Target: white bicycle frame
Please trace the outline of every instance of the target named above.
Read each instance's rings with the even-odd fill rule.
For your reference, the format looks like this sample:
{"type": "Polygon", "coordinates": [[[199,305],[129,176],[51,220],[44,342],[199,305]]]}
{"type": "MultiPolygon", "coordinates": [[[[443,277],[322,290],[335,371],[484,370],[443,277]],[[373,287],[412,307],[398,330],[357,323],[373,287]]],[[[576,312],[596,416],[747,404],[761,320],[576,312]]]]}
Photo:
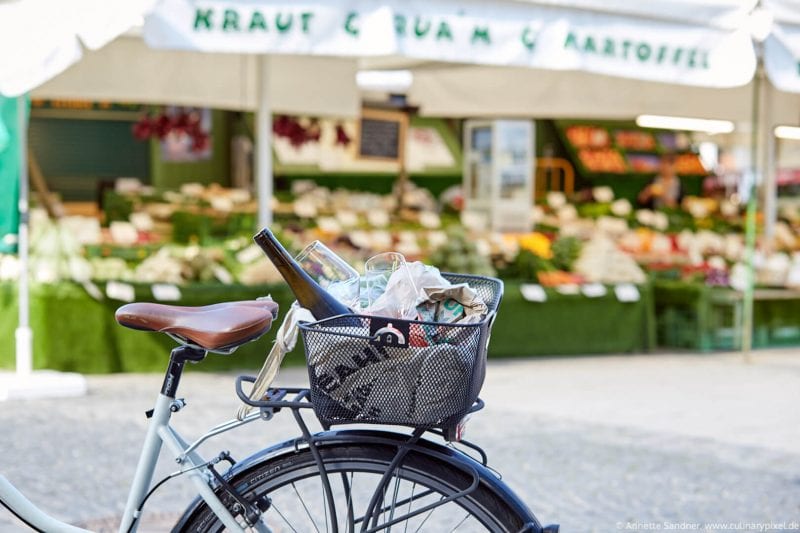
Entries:
{"type": "MultiPolygon", "coordinates": [[[[183,362],[176,362],[173,355],[162,391],[156,400],[119,529],[119,533],[135,532],[139,523],[139,508],[150,487],[162,444],[173,454],[181,472],[189,476],[199,494],[230,532],[245,531],[213,491],[214,476],[206,466],[214,463],[201,457],[196,450],[207,439],[261,418],[260,412],[253,413],[242,420],[233,419],[215,427],[190,444],[169,424],[172,413],[180,410],[184,405],[183,400],[175,400],[174,395],[183,367],[183,362]]],[[[36,506],[14,487],[4,476],[0,475],[0,502],[10,509],[17,516],[35,528],[50,533],[85,533],[89,531],[57,520],[36,506]]],[[[258,531],[269,533],[269,528],[260,522],[253,526],[258,531]]]]}

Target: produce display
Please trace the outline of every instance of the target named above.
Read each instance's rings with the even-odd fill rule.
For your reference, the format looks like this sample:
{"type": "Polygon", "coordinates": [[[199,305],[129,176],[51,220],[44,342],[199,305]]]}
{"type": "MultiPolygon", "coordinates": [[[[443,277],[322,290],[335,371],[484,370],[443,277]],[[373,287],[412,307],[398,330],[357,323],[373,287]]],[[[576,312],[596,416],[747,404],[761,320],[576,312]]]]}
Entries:
{"type": "Polygon", "coordinates": [[[578,159],[583,166],[592,172],[599,173],[608,173],[621,174],[628,171],[628,166],[621,153],[613,149],[608,148],[598,149],[589,149],[585,148],[578,151],[578,159]]]}
{"type": "MultiPolygon", "coordinates": [[[[744,289],[747,273],[741,207],[726,200],[686,197],[679,209],[655,211],[635,208],[627,199],[617,198],[610,187],[596,187],[570,198],[559,192],[548,192],[531,210],[535,231],[524,233],[495,233],[467,222],[459,189],[450,189],[437,200],[426,190],[409,188],[399,205],[397,196],[327,189],[312,182],[295,182],[290,192],[274,198],[272,231],[293,256],[312,241],[320,240],[364,276],[364,261],[388,249],[402,253],[409,262],[421,261],[445,271],[495,275],[506,281],[505,323],[509,325],[496,344],[496,353],[517,356],[531,334],[538,340],[524,351],[546,354],[649,350],[657,344],[707,349],[728,346],[719,340],[731,337],[717,326],[730,322],[729,312],[710,319],[712,297],[730,295],[716,287],[744,289]],[[528,327],[532,302],[546,302],[535,326],[528,327]],[[602,344],[603,333],[624,322],[618,341],[602,344]]],[[[151,191],[117,192],[118,203],[134,207],[126,215],[103,224],[95,218],[66,217],[54,222],[39,208],[32,209],[30,272],[38,297],[61,298],[65,290],[103,316],[120,303],[136,299],[195,306],[228,298],[249,298],[269,290],[287,306],[291,297],[276,269],[252,239],[255,229],[236,217],[247,215],[245,202],[234,202],[230,211],[211,208],[209,195],[236,197],[243,193],[193,185],[182,192],[158,195],[151,191]]],[[[755,252],[756,286],[800,288],[800,203],[782,203],[771,254],[755,252]]],[[[17,278],[20,264],[15,255],[0,256],[0,280],[8,290],[17,278]]],[[[769,335],[787,335],[796,313],[786,311],[780,322],[773,320],[784,307],[770,306],[769,335]]],[[[161,363],[162,346],[152,356],[161,363]]],[[[773,338],[761,336],[761,346],[773,338]]],[[[254,361],[261,361],[264,354],[254,354],[254,361]]],[[[141,350],[137,340],[129,349],[141,350]]]]}
{"type": "Polygon", "coordinates": [[[605,128],[587,125],[574,125],[565,128],[565,134],[570,143],[577,148],[607,148],[610,144],[610,136],[605,128]]]}
{"type": "Polygon", "coordinates": [[[638,128],[627,122],[607,122],[595,124],[576,123],[569,121],[556,121],[557,128],[567,149],[573,156],[573,160],[585,175],[655,174],[658,170],[661,154],[672,154],[676,155],[675,166],[677,174],[683,176],[702,176],[708,173],[697,154],[692,149],[688,135],[680,132],[654,131],[638,128]]]}
{"type": "MultiPolygon", "coordinates": [[[[409,186],[398,205],[399,196],[327,189],[309,181],[294,181],[291,193],[273,200],[274,230],[293,254],[315,239],[323,242],[359,270],[371,255],[390,250],[400,252],[410,261],[420,260],[446,271],[492,275],[550,287],[591,283],[644,283],[650,278],[680,279],[738,288],[744,287],[744,243],[740,207],[725,200],[685,197],[680,209],[654,211],[634,208],[627,199],[616,199],[610,187],[596,187],[580,201],[571,200],[554,191],[533,208],[534,233],[503,234],[461,224],[457,189],[445,192],[440,203],[428,190],[409,186]]],[[[158,195],[146,189],[118,192],[108,225],[104,227],[94,218],[67,217],[55,222],[38,209],[33,211],[31,265],[32,280],[42,283],[73,280],[90,287],[93,282],[167,283],[176,285],[214,283],[254,285],[279,282],[281,277],[252,240],[253,218],[252,200],[247,192],[190,184],[175,192],[158,195]],[[119,205],[129,206],[127,217],[120,216],[119,205]]],[[[800,243],[795,232],[800,223],[800,204],[783,204],[771,255],[755,254],[756,282],[766,287],[800,286],[800,243]]],[[[19,268],[15,256],[0,256],[0,279],[14,279],[19,268]]],[[[570,135],[594,144],[602,136],[593,130],[577,129],[570,135]]],[[[625,142],[640,145],[650,142],[626,133],[625,142]]]]}
{"type": "Polygon", "coordinates": [[[657,146],[655,138],[653,134],[649,132],[641,130],[616,130],[614,133],[615,144],[620,148],[626,150],[651,152],[656,150],[657,146]]]}

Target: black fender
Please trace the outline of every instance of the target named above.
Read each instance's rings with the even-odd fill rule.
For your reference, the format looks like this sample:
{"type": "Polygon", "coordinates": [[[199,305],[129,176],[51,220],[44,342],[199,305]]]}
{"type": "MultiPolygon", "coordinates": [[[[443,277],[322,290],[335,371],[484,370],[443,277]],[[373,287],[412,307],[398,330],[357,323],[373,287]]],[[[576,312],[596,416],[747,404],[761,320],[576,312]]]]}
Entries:
{"type": "MultiPolygon", "coordinates": [[[[543,531],[541,525],[527,506],[499,477],[496,473],[464,453],[452,448],[421,438],[415,446],[415,451],[448,460],[454,466],[468,472],[476,472],[482,481],[499,495],[519,516],[526,517],[526,526],[518,533],[538,533],[543,531]]],[[[408,441],[409,435],[405,434],[378,430],[360,430],[335,430],[317,433],[313,437],[317,446],[325,447],[346,444],[358,444],[371,443],[398,446],[408,441]]],[[[261,450],[235,464],[221,477],[230,482],[247,471],[275,458],[294,453],[299,449],[307,448],[307,444],[303,436],[282,442],[261,450]]],[[[180,532],[204,501],[198,496],[189,506],[174,527],[172,532],[180,532]]]]}

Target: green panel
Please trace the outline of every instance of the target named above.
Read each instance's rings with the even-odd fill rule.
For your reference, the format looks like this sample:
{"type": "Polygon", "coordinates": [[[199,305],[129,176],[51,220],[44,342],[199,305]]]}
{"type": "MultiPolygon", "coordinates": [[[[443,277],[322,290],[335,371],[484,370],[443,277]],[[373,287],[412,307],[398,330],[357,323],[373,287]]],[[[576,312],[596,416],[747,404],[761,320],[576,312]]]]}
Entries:
{"type": "MultiPolygon", "coordinates": [[[[68,282],[54,285],[33,285],[30,294],[30,323],[33,333],[34,369],[42,368],[89,373],[103,373],[116,372],[121,370],[113,344],[113,332],[109,330],[107,313],[104,307],[89,296],[82,287],[68,282]]],[[[17,297],[18,289],[14,284],[2,283],[0,290],[0,367],[13,368],[15,357],[15,330],[18,323],[17,297]]]]}
{"type": "Polygon", "coordinates": [[[428,189],[433,195],[437,197],[446,189],[454,185],[462,185],[462,175],[447,176],[443,175],[435,176],[411,175],[410,180],[419,186],[428,189]]]}
{"type": "Polygon", "coordinates": [[[212,149],[211,158],[205,161],[191,162],[166,162],[161,159],[161,148],[159,140],[152,140],[150,144],[152,152],[151,168],[152,184],[160,190],[177,190],[183,183],[195,182],[206,184],[216,183],[226,186],[230,184],[230,146],[228,118],[228,113],[220,110],[212,110],[212,129],[211,133],[212,149]]]}
{"type": "Polygon", "coordinates": [[[461,142],[454,132],[443,119],[428,117],[412,116],[410,119],[410,125],[416,127],[427,127],[434,128],[439,134],[453,156],[455,163],[454,167],[444,168],[431,168],[422,173],[421,176],[436,176],[441,175],[445,176],[456,175],[460,176],[462,171],[463,161],[461,142]]]}
{"type": "Polygon", "coordinates": [[[0,253],[12,253],[16,251],[16,236],[18,232],[19,215],[17,203],[19,194],[20,146],[20,139],[18,123],[20,109],[18,103],[18,99],[11,99],[0,96],[0,253]]]}
{"type": "MultiPolygon", "coordinates": [[[[165,370],[170,350],[177,344],[165,335],[151,332],[136,331],[120,326],[115,322],[114,313],[124,302],[110,300],[96,301],[83,288],[73,283],[61,283],[53,285],[36,285],[31,292],[31,324],[34,334],[34,367],[90,373],[128,372],[159,372],[165,370]]],[[[182,300],[175,305],[204,305],[226,301],[252,299],[269,294],[278,302],[282,313],[286,311],[294,299],[286,285],[249,287],[214,284],[182,287],[182,300]]],[[[245,345],[229,356],[212,354],[197,368],[202,370],[247,369],[254,372],[261,366],[271,346],[279,323],[275,324],[271,331],[259,340],[245,345]]],[[[14,334],[17,323],[17,286],[9,283],[0,284],[0,368],[14,368],[14,334]]],[[[153,301],[149,285],[135,285],[136,301],[153,301]]],[[[287,355],[286,364],[303,364],[302,347],[287,355]]]]}
{"type": "Polygon", "coordinates": [[[18,312],[17,301],[18,285],[10,283],[0,283],[0,368],[14,368],[15,364],[15,331],[18,325],[18,312]]]}
{"type": "MultiPolygon", "coordinates": [[[[493,332],[489,354],[494,357],[650,351],[655,347],[655,328],[654,299],[658,310],[659,340],[661,345],[703,350],[732,348],[736,339],[731,306],[722,301],[712,302],[710,296],[724,294],[727,290],[680,282],[656,282],[654,292],[650,285],[640,286],[641,301],[621,304],[611,293],[599,298],[565,295],[547,288],[548,301],[544,303],[527,302],[521,296],[519,283],[507,281],[504,299],[493,332]]],[[[115,324],[114,312],[123,302],[93,300],[79,285],[64,283],[50,286],[35,286],[32,292],[31,324],[34,331],[34,367],[93,373],[128,371],[163,371],[173,342],[164,335],[127,329],[115,324]]],[[[800,328],[796,320],[800,307],[800,298],[793,300],[756,300],[755,305],[754,346],[800,345],[800,328]]],[[[180,305],[198,305],[253,298],[270,293],[281,306],[281,317],[294,298],[284,285],[254,287],[213,285],[183,286],[180,305]]],[[[272,331],[259,340],[244,346],[231,356],[210,355],[205,362],[191,368],[203,370],[244,369],[256,372],[272,344],[277,323],[272,331]]],[[[16,285],[3,282],[0,286],[0,368],[14,368],[14,332],[17,322],[16,285]]],[[[287,358],[286,365],[300,365],[304,362],[301,344],[287,358]]],[[[136,285],[136,300],[152,300],[149,285],[136,285]]]]}
{"type": "Polygon", "coordinates": [[[131,132],[132,121],[126,120],[94,120],[67,118],[35,117],[31,119],[29,131],[30,149],[38,161],[50,189],[61,194],[66,201],[84,201],[97,200],[98,184],[101,180],[107,180],[119,177],[136,177],[147,183],[149,179],[149,144],[135,140],[131,132]]]}
{"type": "MultiPolygon", "coordinates": [[[[445,182],[450,183],[456,178],[460,181],[463,161],[461,143],[455,132],[442,118],[411,116],[410,125],[416,127],[428,127],[436,130],[453,156],[454,165],[450,167],[435,168],[431,167],[419,172],[410,172],[410,177],[415,181],[423,181],[429,184],[436,184],[435,178],[442,178],[445,182]]],[[[352,187],[352,183],[359,183],[350,179],[360,178],[370,179],[377,178],[386,178],[397,179],[397,173],[383,173],[371,171],[359,172],[354,171],[344,172],[329,172],[321,170],[317,165],[282,165],[273,152],[273,166],[275,175],[289,179],[312,179],[319,182],[321,178],[326,179],[341,180],[342,188],[354,188],[379,192],[384,186],[368,188],[362,185],[352,187]]],[[[447,187],[432,185],[436,188],[443,189],[447,187]]]]}

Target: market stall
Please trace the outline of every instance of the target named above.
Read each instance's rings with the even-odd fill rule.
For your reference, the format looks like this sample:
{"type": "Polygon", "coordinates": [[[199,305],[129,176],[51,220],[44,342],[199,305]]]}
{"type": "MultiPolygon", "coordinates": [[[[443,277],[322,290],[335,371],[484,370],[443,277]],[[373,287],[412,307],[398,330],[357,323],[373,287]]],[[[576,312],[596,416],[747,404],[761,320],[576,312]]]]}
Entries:
{"type": "MultiPolygon", "coordinates": [[[[649,177],[655,156],[663,152],[667,141],[617,126],[603,127],[607,139],[601,147],[573,141],[568,128],[587,124],[565,124],[561,131],[578,167],[596,180],[591,196],[578,199],[550,196],[532,212],[536,232],[501,236],[464,222],[450,209],[453,198],[438,200],[430,194],[411,188],[408,199],[346,194],[333,190],[355,170],[338,157],[315,155],[323,164],[307,164],[311,146],[293,147],[291,130],[283,141],[275,127],[266,129],[262,112],[259,135],[262,141],[273,131],[279,138],[274,146],[291,194],[275,201],[276,221],[299,243],[322,237],[358,264],[367,254],[395,248],[413,259],[422,258],[447,270],[497,271],[509,281],[508,305],[524,316],[551,316],[528,344],[517,336],[527,329],[510,319],[508,337],[519,341],[495,348],[498,355],[519,355],[522,346],[526,352],[559,353],[648,349],[653,347],[653,300],[649,277],[673,271],[697,276],[702,286],[719,283],[714,276],[740,280],[743,263],[740,212],[721,202],[711,205],[695,199],[671,211],[635,210],[629,193],[604,187],[602,180],[631,174],[640,181],[649,177]],[[570,316],[591,316],[602,303],[618,323],[628,324],[619,343],[600,345],[595,321],[570,322],[570,316]],[[581,345],[558,347],[555,331],[568,332],[581,345]],[[708,242],[707,228],[717,228],[730,250],[708,242]],[[458,238],[448,231],[463,222],[468,232],[458,238]],[[395,218],[387,215],[400,207],[407,208],[395,218]],[[445,247],[454,243],[464,247],[455,252],[445,247]],[[309,177],[330,188],[306,183],[309,177]],[[624,254],[608,242],[620,242],[624,254]]],[[[610,116],[667,107],[698,110],[713,115],[726,106],[731,113],[744,113],[738,97],[747,102],[747,89],[725,88],[749,81],[755,61],[749,34],[740,24],[753,6],[732,1],[694,6],[680,16],[658,17],[654,30],[670,44],[669,50],[639,38],[622,45],[642,28],[640,17],[650,20],[648,7],[628,7],[618,14],[597,3],[603,16],[589,17],[577,4],[563,10],[552,6],[503,4],[500,15],[479,10],[464,17],[460,7],[442,1],[424,12],[435,13],[440,39],[427,31],[406,34],[366,3],[344,18],[335,9],[323,10],[324,20],[339,22],[324,33],[300,12],[278,6],[231,8],[231,16],[216,7],[194,11],[165,7],[149,20],[146,30],[150,44],[171,49],[238,52],[327,53],[354,56],[364,55],[363,44],[373,37],[402,33],[369,53],[406,55],[419,60],[442,59],[550,69],[580,69],[599,75],[640,75],[645,79],[617,92],[611,78],[599,77],[562,94],[574,94],[593,86],[596,92],[582,99],[593,107],[585,113],[544,97],[536,104],[556,115],[610,116]],[[596,32],[597,19],[621,31],[603,37],[596,32]],[[713,86],[714,90],[666,86],[652,81],[713,86]],[[542,23],[534,29],[521,22],[523,12],[542,23]],[[267,23],[286,26],[262,39],[267,23]],[[498,53],[500,41],[517,44],[498,53]],[[597,102],[619,102],[620,109],[597,102]]],[[[225,253],[234,252],[237,265],[253,266],[239,256],[247,247],[218,240],[244,231],[253,218],[252,199],[235,191],[191,186],[171,194],[138,190],[131,198],[117,191],[111,204],[120,208],[108,218],[116,223],[95,243],[84,243],[79,256],[91,264],[89,275],[64,275],[50,283],[77,283],[94,300],[120,302],[142,295],[139,285],[154,269],[157,275],[148,282],[202,291],[205,283],[227,283],[234,289],[243,278],[225,263],[225,253]],[[164,237],[187,248],[170,252],[164,237]],[[194,263],[188,274],[174,261],[194,263]],[[173,280],[157,278],[172,267],[173,280]],[[222,258],[210,249],[222,246],[222,258]]],[[[510,93],[536,87],[561,96],[543,81],[590,80],[580,73],[547,78],[537,70],[495,70],[496,76],[487,76],[484,66],[420,72],[419,80],[459,80],[461,91],[448,84],[448,93],[461,104],[473,94],[492,95],[487,106],[469,114],[524,114],[510,93]],[[504,74],[538,77],[528,88],[520,76],[497,92],[485,83],[501,83],[504,74]]],[[[244,85],[235,107],[263,107],[268,94],[262,81],[244,85]]],[[[393,5],[395,22],[419,17],[418,6],[393,5]]],[[[685,167],[697,168],[696,154],[686,152],[685,167]]],[[[387,177],[401,172],[395,165],[377,172],[387,177]]],[[[273,59],[258,62],[261,75],[273,59]]],[[[423,101],[418,87],[409,96],[423,101]]],[[[794,109],[792,103],[771,113],[794,109]]],[[[362,181],[375,181],[364,171],[362,181]]],[[[688,186],[689,197],[698,190],[688,186]]]]}
{"type": "MultiPolygon", "coordinates": [[[[506,293],[490,356],[648,351],[657,345],[698,349],[733,348],[742,304],[744,245],[742,212],[727,200],[686,196],[678,209],[640,209],[605,185],[583,190],[572,199],[559,192],[548,192],[533,208],[534,231],[512,234],[462,224],[460,192],[453,188],[437,198],[424,188],[409,187],[397,212],[397,195],[328,188],[307,179],[297,179],[275,204],[276,227],[287,246],[294,251],[319,238],[357,267],[373,254],[387,250],[401,251],[408,260],[421,260],[447,271],[500,275],[506,282],[506,293]]],[[[117,327],[111,318],[113,309],[131,300],[152,300],[191,305],[271,294],[286,308],[292,299],[276,273],[250,239],[255,207],[251,196],[236,189],[189,184],[176,191],[157,193],[145,187],[113,192],[107,206],[108,228],[95,219],[69,217],[53,224],[40,210],[35,211],[32,263],[35,286],[33,309],[36,330],[60,332],[37,340],[37,363],[91,372],[149,368],[159,364],[170,340],[117,327]],[[79,349],[68,352],[60,351],[63,341],[79,349]],[[73,326],[64,316],[74,317],[82,323],[73,326]],[[49,311],[55,308],[72,311],[66,314],[49,311]],[[101,354],[104,345],[115,347],[101,354]]],[[[800,338],[790,321],[800,302],[791,288],[797,286],[800,267],[791,255],[799,243],[788,221],[780,223],[774,254],[759,259],[756,298],[756,347],[796,342],[800,338]]],[[[241,356],[216,360],[218,366],[254,366],[263,354],[259,346],[246,346],[241,356]]],[[[0,278],[14,279],[15,257],[5,255],[0,262],[0,278]]],[[[14,306],[14,300],[7,292],[3,302],[4,313],[14,306]]]]}
{"type": "MultiPolygon", "coordinates": [[[[161,364],[170,339],[122,329],[113,322],[113,309],[129,301],[146,300],[185,305],[198,305],[271,294],[287,310],[292,298],[273,268],[251,241],[247,224],[235,225],[237,205],[245,208],[251,200],[238,204],[232,190],[196,185],[156,198],[132,191],[117,196],[128,201],[126,215],[102,228],[96,219],[70,216],[54,224],[40,210],[35,211],[32,268],[34,283],[32,314],[35,330],[49,333],[36,337],[36,365],[95,372],[150,369],[161,364]],[[222,202],[228,210],[210,214],[222,202]],[[214,229],[213,221],[220,221],[221,232],[214,229]]],[[[442,207],[426,189],[410,188],[403,199],[404,210],[391,217],[397,196],[340,190],[332,191],[308,181],[296,181],[292,195],[277,203],[275,211],[282,240],[295,251],[314,239],[322,239],[356,266],[371,255],[386,250],[398,250],[410,260],[420,259],[448,271],[494,275],[499,271],[507,281],[506,295],[491,352],[492,356],[647,351],[654,347],[653,299],[648,281],[634,262],[619,257],[597,267],[609,251],[602,244],[583,247],[576,238],[550,238],[540,233],[514,235],[464,230],[454,206],[442,207]],[[619,335],[600,335],[605,329],[620,326],[619,335]],[[602,319],[589,319],[603,308],[602,319]],[[578,274],[567,272],[575,262],[578,274]],[[535,342],[522,342],[531,335],[535,342]],[[598,274],[589,280],[587,272],[598,274]]],[[[218,359],[213,368],[255,366],[263,354],[263,345],[247,345],[239,356],[218,359]]],[[[0,279],[13,280],[18,265],[13,255],[0,259],[0,279]]],[[[2,312],[12,313],[15,301],[7,283],[2,312]]]]}

